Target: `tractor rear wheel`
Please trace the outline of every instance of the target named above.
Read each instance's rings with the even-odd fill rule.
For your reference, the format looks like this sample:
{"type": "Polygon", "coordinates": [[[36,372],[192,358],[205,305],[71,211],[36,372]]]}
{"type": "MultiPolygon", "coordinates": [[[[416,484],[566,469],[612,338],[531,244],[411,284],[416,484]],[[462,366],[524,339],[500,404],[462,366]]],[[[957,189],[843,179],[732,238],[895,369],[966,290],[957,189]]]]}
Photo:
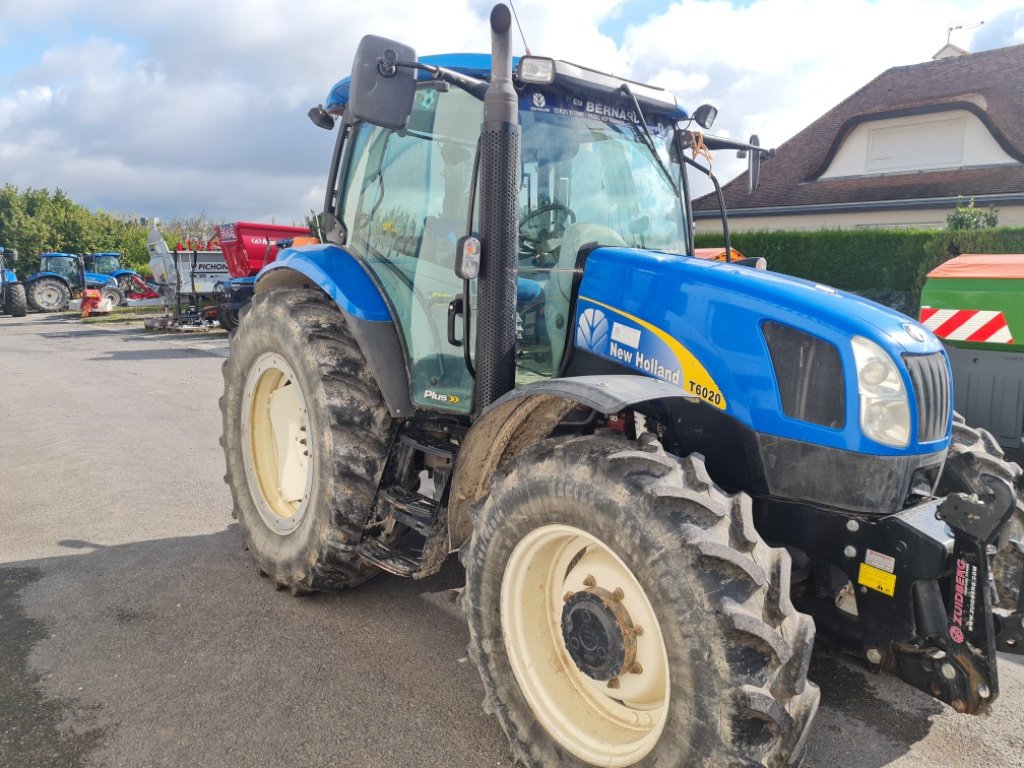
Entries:
{"type": "MultiPolygon", "coordinates": [[[[998,551],[992,562],[993,576],[998,597],[998,608],[1016,609],[1024,568],[1024,488],[1024,472],[1018,464],[1006,461],[1003,449],[993,435],[986,430],[968,426],[961,415],[954,413],[952,440],[947,459],[966,453],[973,454],[969,470],[976,479],[983,471],[1005,480],[1016,490],[1017,496],[1016,508],[1001,534],[998,551]]],[[[953,492],[971,492],[970,488],[963,487],[957,478],[945,470],[939,482],[937,492],[940,497],[953,492]]]]}
{"type": "Polygon", "coordinates": [[[22,283],[15,283],[8,286],[5,307],[6,311],[13,317],[24,317],[27,313],[27,303],[25,287],[22,283]]]}
{"type": "Polygon", "coordinates": [[[529,767],[742,765],[785,766],[799,762],[820,695],[817,687],[805,680],[814,638],[813,619],[795,611],[789,597],[790,557],[784,550],[768,547],[754,529],[749,496],[726,494],[712,483],[699,454],[683,459],[668,455],[649,433],[636,443],[600,436],[550,439],[526,451],[494,479],[488,498],[474,510],[474,534],[461,553],[468,575],[463,601],[470,628],[470,654],[482,674],[486,710],[498,717],[517,759],[529,767]]]}
{"type": "Polygon", "coordinates": [[[27,297],[29,305],[38,310],[45,312],[55,312],[67,309],[70,299],[70,291],[64,283],[56,278],[44,277],[32,282],[28,288],[27,297]]]}
{"type": "Polygon", "coordinates": [[[283,289],[256,295],[245,323],[236,331],[223,371],[225,387],[220,401],[228,481],[244,542],[260,569],[278,586],[299,594],[322,588],[354,587],[377,572],[355,553],[388,450],[391,417],[342,316],[323,293],[311,290],[283,289]]]}

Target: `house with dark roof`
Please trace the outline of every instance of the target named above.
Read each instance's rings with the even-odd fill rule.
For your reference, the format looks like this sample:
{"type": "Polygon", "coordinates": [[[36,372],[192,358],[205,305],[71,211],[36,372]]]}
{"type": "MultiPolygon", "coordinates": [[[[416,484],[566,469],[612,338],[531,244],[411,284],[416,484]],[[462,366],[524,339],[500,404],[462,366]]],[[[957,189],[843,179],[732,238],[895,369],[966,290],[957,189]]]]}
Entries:
{"type": "MultiPolygon", "coordinates": [[[[947,214],[956,207],[958,198],[973,198],[979,207],[997,206],[1000,226],[1024,226],[1024,44],[980,53],[959,55],[947,45],[929,62],[889,69],[777,148],[777,157],[762,166],[758,191],[749,195],[746,172],[723,187],[733,230],[849,228],[874,226],[911,227],[945,227],[947,214]]],[[[698,232],[718,229],[717,202],[712,194],[694,201],[698,232]]]]}

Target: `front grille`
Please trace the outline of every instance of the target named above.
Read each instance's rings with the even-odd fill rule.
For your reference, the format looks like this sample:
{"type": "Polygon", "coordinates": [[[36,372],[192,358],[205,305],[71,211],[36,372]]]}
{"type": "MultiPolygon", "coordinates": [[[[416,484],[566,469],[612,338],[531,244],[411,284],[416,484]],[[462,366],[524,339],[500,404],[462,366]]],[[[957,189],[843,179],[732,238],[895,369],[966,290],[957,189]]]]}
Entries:
{"type": "Polygon", "coordinates": [[[931,442],[945,438],[949,418],[951,385],[944,355],[940,352],[929,355],[904,355],[903,360],[907,367],[912,382],[917,405],[918,427],[917,442],[931,442]]]}
{"type": "Polygon", "coordinates": [[[764,321],[762,330],[769,349],[784,412],[788,417],[841,430],[845,422],[845,390],[841,360],[837,348],[823,339],[775,321],[764,321]]]}

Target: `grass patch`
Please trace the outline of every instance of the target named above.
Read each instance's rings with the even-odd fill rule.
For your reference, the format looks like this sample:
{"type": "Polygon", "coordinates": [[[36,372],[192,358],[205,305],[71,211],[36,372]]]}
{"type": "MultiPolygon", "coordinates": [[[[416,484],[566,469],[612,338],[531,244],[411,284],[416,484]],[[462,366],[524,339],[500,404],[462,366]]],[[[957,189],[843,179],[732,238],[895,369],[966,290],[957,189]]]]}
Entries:
{"type": "Polygon", "coordinates": [[[163,307],[117,307],[109,314],[101,314],[91,315],[87,318],[82,318],[81,322],[88,324],[123,323],[130,322],[141,322],[150,317],[162,316],[164,312],[163,307]]]}

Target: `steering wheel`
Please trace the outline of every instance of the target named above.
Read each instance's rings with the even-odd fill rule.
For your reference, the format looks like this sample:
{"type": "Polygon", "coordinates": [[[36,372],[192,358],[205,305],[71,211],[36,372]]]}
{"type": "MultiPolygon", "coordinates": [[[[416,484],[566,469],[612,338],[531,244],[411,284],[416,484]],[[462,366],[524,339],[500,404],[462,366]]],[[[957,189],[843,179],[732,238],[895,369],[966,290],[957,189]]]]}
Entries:
{"type": "Polygon", "coordinates": [[[554,260],[557,251],[568,224],[576,222],[576,214],[571,208],[561,203],[551,203],[540,206],[529,213],[519,222],[520,259],[532,258],[538,266],[551,266],[543,262],[554,260]],[[540,218],[548,215],[548,221],[542,222],[540,218]]]}

